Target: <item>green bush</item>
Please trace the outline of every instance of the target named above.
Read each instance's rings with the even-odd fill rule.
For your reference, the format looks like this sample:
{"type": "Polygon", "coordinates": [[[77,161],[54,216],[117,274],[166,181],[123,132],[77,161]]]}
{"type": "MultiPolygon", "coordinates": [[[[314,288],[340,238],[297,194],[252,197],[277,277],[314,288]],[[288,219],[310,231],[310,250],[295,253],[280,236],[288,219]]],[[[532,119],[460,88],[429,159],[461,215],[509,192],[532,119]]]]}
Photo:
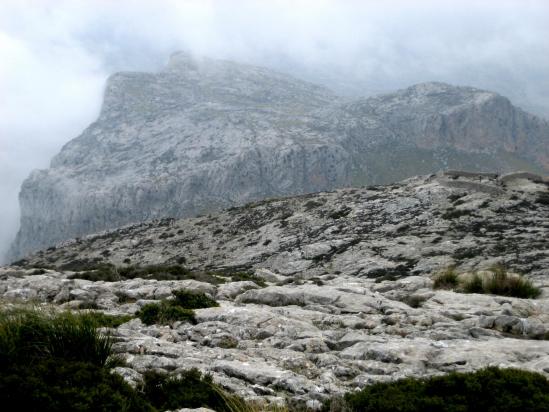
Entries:
{"type": "Polygon", "coordinates": [[[452,373],[427,379],[408,378],[388,383],[379,383],[371,385],[358,392],[345,394],[343,401],[332,401],[325,405],[325,410],[334,412],[347,410],[367,412],[371,411],[380,412],[398,411],[407,412],[456,412],[461,411],[498,412],[549,411],[549,381],[541,374],[514,369],[500,369],[492,367],[473,373],[452,373]]]}
{"type": "Polygon", "coordinates": [[[180,306],[173,300],[165,300],[159,303],[152,303],[144,305],[137,313],[137,315],[145,325],[160,324],[169,324],[176,321],[187,321],[195,324],[194,310],[184,308],[180,306]]]}
{"type": "MultiPolygon", "coordinates": [[[[185,408],[206,407],[221,411],[246,411],[251,410],[239,397],[227,394],[219,387],[213,383],[210,376],[203,376],[196,370],[184,371],[179,378],[152,372],[145,374],[143,387],[136,391],[126,383],[122,377],[112,372],[111,340],[96,329],[100,326],[113,326],[123,319],[93,312],[77,314],[67,312],[57,313],[26,309],[0,312],[0,404],[3,411],[38,411],[42,412],[87,411],[98,411],[156,412],[160,410],[185,408]]],[[[173,308],[193,312],[188,309],[175,306],[173,308]]]]}
{"type": "Polygon", "coordinates": [[[47,358],[34,361],[32,364],[13,364],[1,371],[0,378],[0,402],[3,411],[54,411],[58,412],[73,411],[156,411],[153,407],[137,392],[128,385],[119,375],[111,373],[109,369],[86,362],[67,361],[61,358],[47,358]]]}
{"type": "Polygon", "coordinates": [[[104,366],[111,355],[112,342],[109,336],[105,336],[97,331],[97,320],[89,315],[79,315],[66,312],[55,314],[22,309],[0,313],[0,366],[25,362],[32,362],[37,359],[50,358],[58,358],[78,362],[87,362],[99,366],[104,366]]]}
{"type": "Polygon", "coordinates": [[[174,410],[179,408],[183,405],[188,408],[194,408],[207,407],[215,410],[219,412],[228,412],[242,410],[243,403],[241,399],[235,396],[225,394],[218,386],[214,384],[210,375],[203,375],[196,369],[190,369],[177,376],[170,376],[166,374],[150,371],[144,374],[144,379],[143,392],[152,405],[160,410],[174,410]]]}
{"type": "Polygon", "coordinates": [[[174,297],[177,304],[182,307],[188,309],[196,309],[212,307],[218,307],[219,305],[216,301],[210,298],[201,292],[197,292],[185,289],[181,289],[173,292],[174,297]]]}
{"type": "Polygon", "coordinates": [[[112,364],[111,339],[97,331],[97,318],[65,312],[57,314],[26,309],[0,312],[0,394],[0,403],[5,411],[108,411],[112,410],[141,411],[155,410],[119,376],[111,374],[109,368],[112,364]]]}
{"type": "Polygon", "coordinates": [[[184,289],[172,291],[174,299],[165,299],[158,303],[152,303],[144,305],[137,313],[142,322],[148,325],[157,324],[169,324],[176,321],[188,321],[194,323],[195,321],[193,309],[213,307],[220,306],[217,302],[201,292],[184,289]]]}

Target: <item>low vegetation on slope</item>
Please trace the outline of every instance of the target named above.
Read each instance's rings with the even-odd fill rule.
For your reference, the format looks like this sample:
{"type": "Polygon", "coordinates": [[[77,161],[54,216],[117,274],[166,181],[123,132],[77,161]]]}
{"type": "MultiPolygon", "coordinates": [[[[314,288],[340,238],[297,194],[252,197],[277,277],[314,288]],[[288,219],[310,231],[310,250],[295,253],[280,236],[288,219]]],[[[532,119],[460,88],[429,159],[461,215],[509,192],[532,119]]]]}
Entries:
{"type": "Polygon", "coordinates": [[[228,412],[249,410],[241,399],[226,393],[212,381],[210,376],[204,376],[197,370],[185,371],[176,377],[152,372],[145,374],[143,384],[136,389],[128,385],[122,377],[112,372],[112,367],[119,365],[122,361],[113,356],[111,338],[96,329],[100,326],[112,326],[118,322],[108,317],[87,314],[57,313],[26,309],[0,311],[0,402],[3,411],[161,411],[168,409],[207,407],[228,412]]]}
{"type": "Polygon", "coordinates": [[[377,412],[399,411],[404,412],[456,412],[460,411],[505,412],[540,412],[549,410],[549,381],[542,374],[514,369],[500,369],[492,367],[473,373],[456,373],[424,379],[409,378],[387,383],[379,383],[368,386],[361,391],[345,395],[343,399],[333,400],[325,406],[325,411],[336,412],[350,411],[377,412]]]}
{"type": "Polygon", "coordinates": [[[183,321],[194,322],[194,309],[213,307],[220,306],[217,302],[204,294],[204,293],[182,289],[173,292],[173,299],[165,299],[158,303],[152,303],[144,305],[137,314],[141,321],[147,325],[158,324],[168,324],[177,321],[183,321]]]}
{"type": "Polygon", "coordinates": [[[532,284],[532,282],[517,274],[510,274],[503,266],[497,265],[491,268],[488,272],[483,274],[475,273],[465,276],[458,274],[453,267],[448,268],[434,278],[434,289],[451,289],[465,293],[472,293],[489,294],[522,298],[536,298],[540,296],[541,290],[532,284]]]}
{"type": "Polygon", "coordinates": [[[251,273],[243,272],[229,272],[225,273],[217,272],[192,271],[181,265],[153,265],[139,266],[135,265],[123,266],[116,266],[110,263],[94,264],[77,262],[70,265],[65,265],[56,269],[63,270],[68,270],[77,271],[69,278],[76,279],[81,279],[95,281],[116,282],[135,278],[161,280],[195,280],[217,285],[230,281],[252,281],[262,287],[266,286],[264,281],[251,273]]]}

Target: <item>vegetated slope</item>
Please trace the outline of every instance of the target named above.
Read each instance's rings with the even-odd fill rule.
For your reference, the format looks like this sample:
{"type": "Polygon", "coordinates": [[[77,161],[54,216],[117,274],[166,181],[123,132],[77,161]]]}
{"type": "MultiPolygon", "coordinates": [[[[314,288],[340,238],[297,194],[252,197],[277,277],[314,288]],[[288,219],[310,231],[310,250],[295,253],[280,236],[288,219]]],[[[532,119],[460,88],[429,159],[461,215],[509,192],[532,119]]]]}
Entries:
{"type": "Polygon", "coordinates": [[[127,363],[116,371],[134,385],[152,368],[172,373],[193,367],[212,374],[216,383],[244,398],[319,408],[323,401],[370,384],[402,378],[432,376],[452,371],[467,372],[495,365],[526,369],[546,374],[549,369],[549,242],[549,197],[546,180],[525,173],[502,176],[457,172],[413,178],[396,184],[335,191],[263,201],[198,218],[155,220],[73,240],[27,257],[15,266],[0,268],[0,299],[51,303],[66,308],[93,308],[113,314],[140,317],[116,327],[114,349],[127,363]],[[466,281],[476,270],[479,277],[498,272],[503,265],[511,278],[519,271],[535,290],[530,299],[494,294],[442,289],[435,281],[442,270],[466,281]],[[194,293],[192,305],[180,306],[181,289],[194,293]]]}
{"type": "Polygon", "coordinates": [[[174,55],[166,69],[158,73],[118,73],[109,78],[100,117],[78,137],[67,144],[53,160],[49,169],[34,172],[23,184],[20,196],[21,210],[21,228],[9,254],[12,259],[62,240],[122,225],[155,218],[192,216],[263,198],[313,192],[355,185],[386,183],[447,168],[507,171],[521,169],[543,172],[549,170],[549,127],[547,123],[514,107],[507,99],[494,93],[466,87],[456,87],[440,83],[420,84],[388,95],[353,101],[339,98],[326,89],[261,68],[224,61],[194,58],[180,52],[174,55]]]}

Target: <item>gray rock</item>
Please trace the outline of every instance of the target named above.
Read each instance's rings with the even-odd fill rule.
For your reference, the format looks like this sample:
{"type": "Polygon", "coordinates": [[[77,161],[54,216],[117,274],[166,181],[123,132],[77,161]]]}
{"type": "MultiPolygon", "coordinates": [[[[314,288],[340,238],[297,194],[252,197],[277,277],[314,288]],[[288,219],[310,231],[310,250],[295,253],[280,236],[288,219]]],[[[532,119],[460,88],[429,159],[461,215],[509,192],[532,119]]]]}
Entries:
{"type": "MultiPolygon", "coordinates": [[[[219,299],[220,306],[195,310],[196,323],[175,322],[168,326],[146,325],[136,318],[113,330],[114,350],[126,360],[126,369],[118,372],[133,380],[152,368],[175,373],[194,367],[212,375],[215,382],[247,399],[260,402],[288,403],[313,407],[326,398],[376,382],[402,378],[431,376],[451,371],[473,371],[493,364],[549,373],[549,293],[549,247],[549,206],[538,200],[547,190],[536,186],[521,190],[482,174],[482,184],[499,188],[497,194],[470,189],[446,187],[441,176],[416,177],[391,186],[355,189],[265,201],[199,218],[148,222],[66,243],[58,248],[30,255],[20,266],[0,268],[0,299],[7,306],[23,301],[73,308],[91,302],[110,314],[132,314],[145,304],[169,297],[174,290],[184,288],[201,291],[219,299]],[[93,282],[70,278],[75,272],[35,269],[46,264],[60,268],[76,259],[97,263],[105,250],[109,250],[109,262],[122,266],[127,258],[138,265],[175,264],[184,255],[189,270],[227,273],[240,270],[258,275],[271,284],[263,289],[249,282],[232,282],[216,285],[193,280],[167,281],[137,279],[115,282],[93,282]],[[485,269],[496,263],[504,263],[513,272],[521,272],[544,291],[538,299],[525,299],[433,289],[433,278],[452,262],[463,279],[475,271],[484,276],[491,276],[485,269]],[[173,236],[164,236],[168,227],[173,236]]],[[[456,179],[472,181],[480,177],[458,175],[456,179]]]]}
{"type": "MultiPolygon", "coordinates": [[[[49,169],[34,171],[23,184],[21,190],[21,227],[9,254],[11,260],[58,242],[126,224],[157,218],[193,216],[263,198],[313,192],[355,185],[388,183],[422,173],[433,173],[444,168],[511,171],[516,163],[531,164],[532,172],[549,170],[549,126],[547,122],[513,107],[508,99],[493,93],[468,87],[456,87],[441,83],[423,83],[393,93],[366,99],[351,100],[339,98],[326,89],[262,68],[225,61],[196,58],[177,52],[165,69],[157,73],[116,73],[108,79],[100,116],[82,134],[65,145],[52,161],[49,169]]],[[[291,259],[283,274],[306,270],[307,260],[330,253],[331,243],[309,244],[302,252],[303,261],[291,259]]],[[[461,182],[472,175],[448,174],[448,186],[497,194],[500,189],[483,183],[461,182]]],[[[174,234],[167,225],[164,235],[169,238],[174,234]]]]}

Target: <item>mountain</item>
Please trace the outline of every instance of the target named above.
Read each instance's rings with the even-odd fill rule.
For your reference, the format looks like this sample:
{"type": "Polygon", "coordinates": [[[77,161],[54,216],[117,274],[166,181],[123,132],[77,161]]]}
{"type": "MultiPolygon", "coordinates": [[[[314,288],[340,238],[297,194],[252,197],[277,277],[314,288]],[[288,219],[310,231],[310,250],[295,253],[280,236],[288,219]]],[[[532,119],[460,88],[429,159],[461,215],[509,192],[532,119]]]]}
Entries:
{"type": "Polygon", "coordinates": [[[411,176],[449,168],[507,171],[521,169],[542,173],[549,171],[549,123],[512,106],[506,98],[490,92],[438,83],[419,84],[392,94],[357,100],[340,98],[324,88],[258,67],[176,53],[164,70],[158,73],[117,73],[108,80],[100,117],[78,137],[66,144],[54,158],[49,169],[35,171],[23,184],[20,192],[21,226],[8,257],[14,259],[62,240],[134,222],[163,217],[189,217],[264,198],[329,190],[340,187],[387,183],[411,176]]]}
{"type": "Polygon", "coordinates": [[[314,411],[327,399],[374,382],[437,375],[453,371],[473,371],[488,366],[499,365],[549,373],[549,182],[525,172],[502,176],[449,171],[435,175],[416,177],[391,185],[354,188],[262,201],[205,216],[186,219],[158,219],[72,240],[32,255],[10,267],[0,268],[0,299],[8,302],[18,298],[69,308],[91,308],[113,314],[134,315],[143,305],[169,297],[173,291],[183,288],[203,292],[217,299],[221,306],[195,310],[195,323],[175,322],[169,326],[145,325],[135,318],[114,330],[115,350],[126,362],[116,371],[133,383],[139,382],[144,372],[151,369],[176,372],[193,367],[212,374],[216,382],[248,399],[262,399],[276,403],[298,402],[314,411]],[[542,293],[537,299],[470,293],[436,288],[434,282],[441,271],[455,272],[463,280],[471,278],[473,270],[484,276],[498,264],[513,272],[523,273],[542,293]],[[184,279],[154,276],[176,265],[185,265],[184,279]]]}

